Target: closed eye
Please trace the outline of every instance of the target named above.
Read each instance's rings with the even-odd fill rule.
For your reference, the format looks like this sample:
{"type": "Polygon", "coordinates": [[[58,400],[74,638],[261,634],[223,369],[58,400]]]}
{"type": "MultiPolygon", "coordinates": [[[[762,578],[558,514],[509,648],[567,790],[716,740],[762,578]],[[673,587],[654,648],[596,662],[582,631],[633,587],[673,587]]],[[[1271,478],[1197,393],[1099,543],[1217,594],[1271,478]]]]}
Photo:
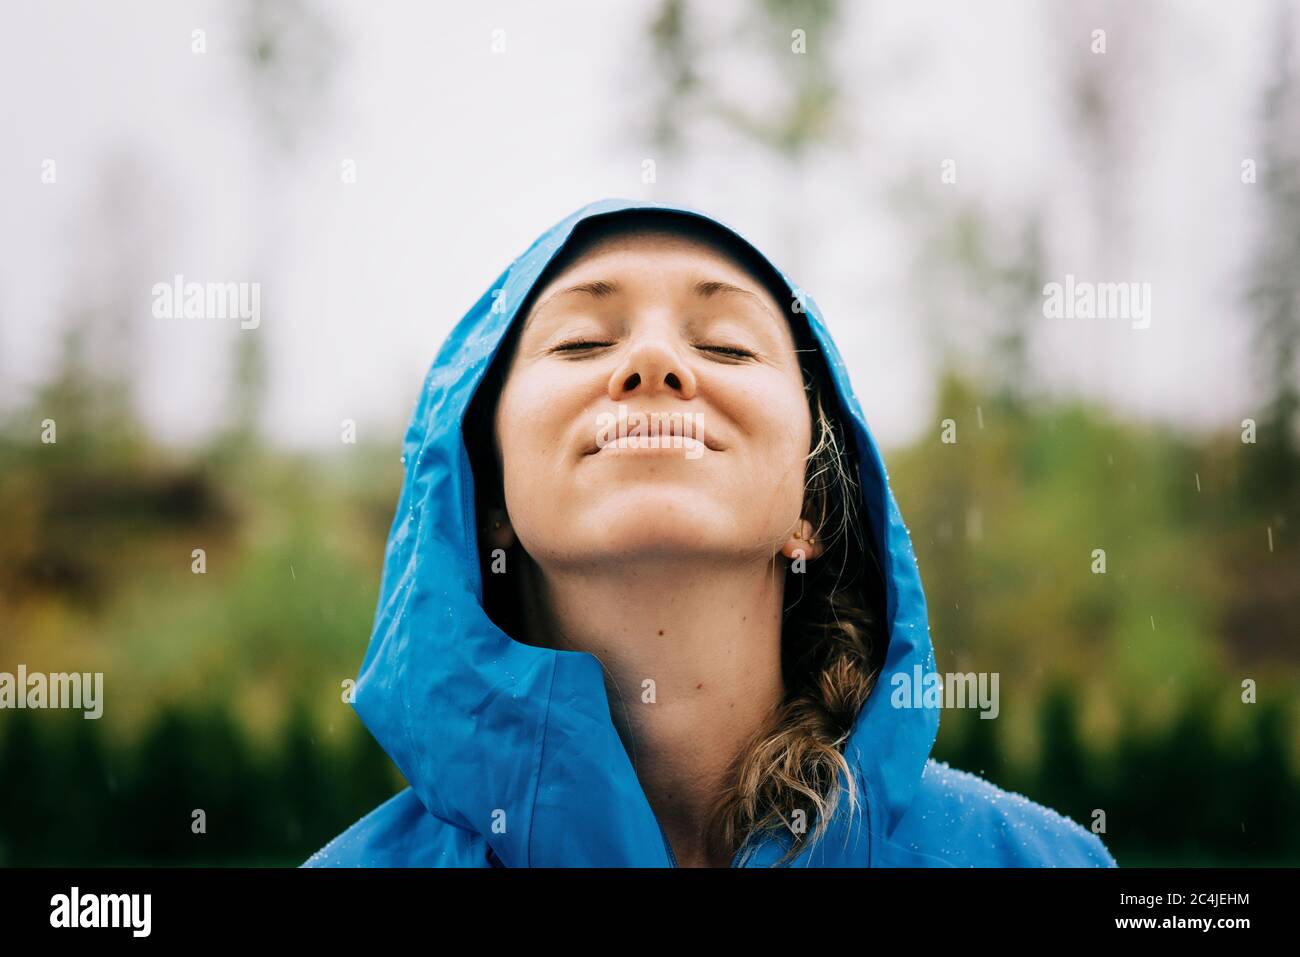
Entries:
{"type": "Polygon", "coordinates": [[[709,346],[705,345],[697,347],[702,350],[716,353],[739,359],[743,359],[754,358],[756,354],[747,350],[738,347],[722,346],[709,346]]]}
{"type": "Polygon", "coordinates": [[[552,352],[577,352],[611,345],[614,343],[600,341],[578,340],[561,343],[551,349],[552,352]]]}
{"type": "MultiPolygon", "coordinates": [[[[551,351],[557,353],[565,353],[580,352],[614,345],[614,342],[589,340],[574,340],[561,343],[553,347],[551,351]]],[[[704,351],[722,355],[736,359],[748,359],[755,358],[756,354],[743,348],[719,345],[699,345],[698,348],[704,351]]]]}

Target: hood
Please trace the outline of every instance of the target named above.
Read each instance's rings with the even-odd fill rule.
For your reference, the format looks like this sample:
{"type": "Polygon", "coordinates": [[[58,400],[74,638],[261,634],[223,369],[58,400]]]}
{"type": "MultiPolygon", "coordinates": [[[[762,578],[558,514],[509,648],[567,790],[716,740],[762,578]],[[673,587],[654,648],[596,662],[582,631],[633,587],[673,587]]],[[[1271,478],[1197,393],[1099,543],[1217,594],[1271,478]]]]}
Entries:
{"type": "MultiPolygon", "coordinates": [[[[527,295],[579,222],[628,209],[669,210],[711,221],[752,247],[735,229],[694,209],[643,201],[610,198],[586,205],[546,231],[496,279],[451,331],[432,364],[403,442],[404,483],[386,548],[381,587],[372,635],[359,673],[353,707],[432,816],[481,835],[506,866],[667,866],[672,863],[663,834],[611,718],[601,663],[589,653],[536,648],[516,641],[495,625],[483,609],[472,470],[461,432],[466,411],[527,295]]],[[[888,674],[934,671],[924,597],[910,538],[888,485],[886,469],[814,299],[799,290],[813,339],[820,345],[859,453],[863,506],[884,574],[888,646],[882,674],[864,705],[844,749],[847,760],[857,771],[866,814],[850,816],[843,800],[824,838],[793,861],[794,865],[834,866],[837,854],[852,853],[860,867],[870,833],[892,834],[912,799],[938,731],[938,708],[891,708],[888,674]]],[[[785,849],[772,839],[745,859],[752,867],[774,862],[785,849]]],[[[770,264],[793,292],[798,288],[775,264],[770,264]]]]}

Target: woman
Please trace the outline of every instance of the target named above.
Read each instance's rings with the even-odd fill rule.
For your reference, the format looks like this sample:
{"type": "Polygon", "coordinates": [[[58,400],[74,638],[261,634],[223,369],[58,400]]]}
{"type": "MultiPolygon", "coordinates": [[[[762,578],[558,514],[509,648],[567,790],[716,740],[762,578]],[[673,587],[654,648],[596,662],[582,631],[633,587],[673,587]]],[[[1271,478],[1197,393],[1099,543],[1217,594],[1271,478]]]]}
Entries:
{"type": "Polygon", "coordinates": [[[1057,813],[929,759],[940,712],[896,693],[895,677],[934,673],[923,592],[910,542],[849,379],[814,303],[732,229],[697,211],[625,200],[588,204],[548,231],[493,283],[450,335],[433,364],[404,442],[405,484],[389,538],[375,627],[357,682],[354,708],[411,784],[317,852],[304,866],[1116,866],[1100,839],[1057,813]]]}

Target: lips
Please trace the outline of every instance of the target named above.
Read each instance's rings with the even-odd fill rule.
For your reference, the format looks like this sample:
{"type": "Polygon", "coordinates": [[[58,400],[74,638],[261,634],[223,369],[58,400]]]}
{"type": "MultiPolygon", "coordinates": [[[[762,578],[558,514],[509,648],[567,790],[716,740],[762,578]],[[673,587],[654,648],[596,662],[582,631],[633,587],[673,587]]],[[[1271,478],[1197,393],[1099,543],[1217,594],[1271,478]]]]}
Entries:
{"type": "MultiPolygon", "coordinates": [[[[657,433],[653,427],[643,425],[640,432],[631,427],[625,427],[626,420],[621,421],[626,431],[608,431],[592,433],[583,448],[583,455],[594,455],[606,447],[618,447],[621,438],[628,447],[634,440],[638,447],[653,442],[657,435],[659,446],[685,450],[693,449],[692,440],[701,441],[705,449],[716,452],[724,451],[725,447],[717,442],[702,425],[697,428],[687,420],[688,414],[656,413],[661,417],[658,421],[657,433]]],[[[641,413],[645,418],[644,422],[651,421],[652,413],[641,413]]],[[[629,415],[638,415],[635,411],[629,415]]]]}

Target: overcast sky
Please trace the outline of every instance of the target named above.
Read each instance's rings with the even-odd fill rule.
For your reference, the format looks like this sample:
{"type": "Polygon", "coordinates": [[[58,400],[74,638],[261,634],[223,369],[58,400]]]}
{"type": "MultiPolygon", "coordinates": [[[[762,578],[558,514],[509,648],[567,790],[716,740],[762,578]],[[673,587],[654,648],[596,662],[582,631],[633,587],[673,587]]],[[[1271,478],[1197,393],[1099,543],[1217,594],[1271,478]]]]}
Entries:
{"type": "MultiPolygon", "coordinates": [[[[339,42],[330,88],[306,98],[294,151],[270,149],[246,88],[233,3],[5,3],[0,54],[0,407],[16,402],[50,370],[61,326],[80,301],[125,303],[124,351],[133,357],[140,414],[167,441],[199,440],[224,416],[229,360],[238,335],[264,335],[270,364],[264,424],[276,440],[303,446],[338,444],[341,418],[390,436],[405,425],[425,371],[445,333],[517,253],[572,209],[602,196],[643,197],[700,206],[741,229],[821,304],[877,438],[891,446],[964,411],[934,407],[936,340],[961,334],[955,290],[939,289],[940,315],[925,314],[926,262],[917,263],[916,230],[888,201],[891,190],[914,183],[952,203],[975,202],[996,217],[1041,208],[1048,242],[1047,278],[1151,283],[1151,328],[1135,330],[1126,319],[1034,319],[1031,355],[1043,386],[1104,401],[1133,417],[1157,417],[1193,430],[1228,428],[1258,411],[1242,295],[1258,245],[1259,186],[1241,183],[1241,161],[1260,156],[1260,105],[1272,58],[1276,7],[1266,3],[958,3],[858,4],[830,37],[810,35],[807,56],[832,56],[845,74],[845,116],[854,147],[823,152],[792,168],[743,140],[702,129],[684,160],[659,155],[641,122],[653,92],[646,28],[656,3],[320,4],[339,42]],[[1109,153],[1119,174],[1099,189],[1079,144],[1063,66],[1088,56],[1092,29],[1107,30],[1106,75],[1124,95],[1109,153]],[[151,287],[178,274],[195,281],[261,281],[262,326],[245,332],[236,320],[154,318],[151,287]],[[941,163],[955,158],[958,182],[940,185],[941,163]],[[641,182],[644,159],[656,159],[657,183],[641,182]],[[206,53],[192,53],[192,30],[206,31],[206,53]],[[355,161],[356,183],[342,183],[343,161],[355,161]],[[41,182],[45,160],[54,159],[57,182],[41,182]],[[493,30],[504,30],[505,51],[492,52],[493,30]]],[[[735,4],[712,4],[699,24],[710,44],[698,60],[703,76],[753,105],[780,99],[780,79],[725,38],[735,4]]]]}

